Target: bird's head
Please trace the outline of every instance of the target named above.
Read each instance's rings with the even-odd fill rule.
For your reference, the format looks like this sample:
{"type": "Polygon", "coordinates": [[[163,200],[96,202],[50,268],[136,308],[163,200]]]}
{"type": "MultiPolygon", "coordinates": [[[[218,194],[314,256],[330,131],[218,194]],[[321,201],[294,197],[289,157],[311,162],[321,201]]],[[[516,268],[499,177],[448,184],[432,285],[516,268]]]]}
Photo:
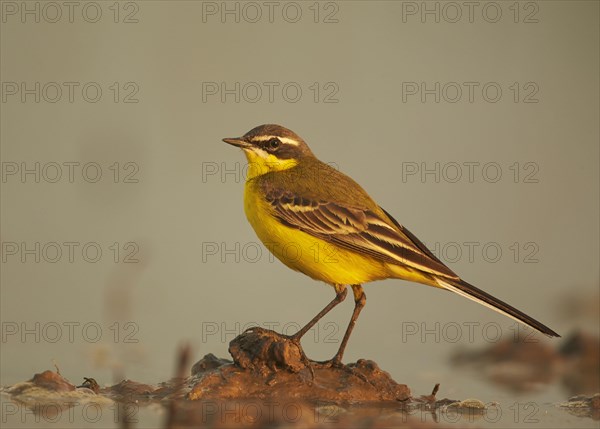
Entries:
{"type": "Polygon", "coordinates": [[[267,124],[255,127],[241,137],[235,138],[224,138],[223,141],[232,145],[239,147],[244,150],[249,164],[248,179],[270,172],[284,170],[295,166],[302,158],[311,157],[315,157],[302,138],[290,130],[281,126],[273,124],[267,124]]]}

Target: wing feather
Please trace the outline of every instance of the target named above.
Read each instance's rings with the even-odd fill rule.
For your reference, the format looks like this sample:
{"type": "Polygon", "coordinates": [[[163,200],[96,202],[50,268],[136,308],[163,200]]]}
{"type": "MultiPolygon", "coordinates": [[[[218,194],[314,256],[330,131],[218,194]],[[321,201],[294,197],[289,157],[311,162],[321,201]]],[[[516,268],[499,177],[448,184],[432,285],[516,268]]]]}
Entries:
{"type": "Polygon", "coordinates": [[[286,191],[271,188],[267,190],[266,199],[272,206],[279,221],[288,226],[302,231],[351,251],[370,256],[375,259],[394,264],[401,264],[436,275],[453,278],[459,278],[438,259],[411,233],[393,219],[387,212],[383,211],[390,221],[371,210],[332,202],[312,200],[286,191]]]}

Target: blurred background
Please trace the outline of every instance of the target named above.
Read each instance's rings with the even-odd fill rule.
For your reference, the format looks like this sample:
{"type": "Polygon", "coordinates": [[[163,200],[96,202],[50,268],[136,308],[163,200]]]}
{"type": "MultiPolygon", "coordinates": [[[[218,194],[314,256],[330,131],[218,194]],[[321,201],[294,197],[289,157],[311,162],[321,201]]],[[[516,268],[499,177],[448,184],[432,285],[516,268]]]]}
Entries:
{"type": "MultiPolygon", "coordinates": [[[[387,210],[463,278],[529,314],[565,336],[579,329],[597,337],[599,322],[599,3],[586,1],[474,2],[471,6],[458,2],[239,2],[161,1],[48,3],[3,1],[1,35],[1,299],[2,339],[0,373],[3,386],[23,380],[56,364],[72,382],[92,375],[103,386],[125,377],[151,384],[172,377],[177,346],[189,341],[196,360],[209,353],[228,358],[228,343],[245,328],[258,325],[291,334],[310,319],[333,298],[333,289],[288,269],[269,255],[245,219],[242,202],[245,159],[240,151],[221,142],[221,138],[239,136],[260,123],[279,123],[301,135],[319,158],[352,176],[387,210]]],[[[345,353],[346,362],[368,357],[418,393],[429,393],[434,383],[441,382],[445,396],[496,399],[479,372],[456,372],[450,361],[458,349],[477,350],[504,340],[524,341],[523,337],[557,348],[561,339],[549,340],[488,309],[451,294],[395,279],[366,285],[367,303],[345,353]]],[[[335,354],[354,305],[348,299],[302,340],[308,356],[324,360],[335,354]]],[[[549,401],[569,396],[556,384],[538,394],[549,401]]]]}

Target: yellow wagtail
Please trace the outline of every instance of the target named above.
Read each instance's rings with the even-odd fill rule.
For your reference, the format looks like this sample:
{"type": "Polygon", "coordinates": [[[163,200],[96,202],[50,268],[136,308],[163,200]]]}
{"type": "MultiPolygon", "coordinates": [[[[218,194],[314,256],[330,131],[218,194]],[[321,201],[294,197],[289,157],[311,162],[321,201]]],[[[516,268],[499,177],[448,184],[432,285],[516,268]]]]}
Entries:
{"type": "Polygon", "coordinates": [[[246,216],[258,236],[270,251],[286,266],[335,287],[336,297],[305,326],[290,338],[296,342],[334,307],[345,299],[348,285],[352,288],[355,301],[354,311],[338,351],[328,363],[339,367],[347,343],[358,316],[367,301],[361,284],[381,279],[394,278],[408,280],[451,291],[498,311],[551,337],[559,337],[556,332],[510,305],[467,283],[446,266],[415,236],[378,205],[354,180],[316,158],[303,139],[290,130],[278,125],[260,125],[239,138],[224,138],[225,142],[243,149],[249,164],[245,187],[244,204],[246,216]]]}

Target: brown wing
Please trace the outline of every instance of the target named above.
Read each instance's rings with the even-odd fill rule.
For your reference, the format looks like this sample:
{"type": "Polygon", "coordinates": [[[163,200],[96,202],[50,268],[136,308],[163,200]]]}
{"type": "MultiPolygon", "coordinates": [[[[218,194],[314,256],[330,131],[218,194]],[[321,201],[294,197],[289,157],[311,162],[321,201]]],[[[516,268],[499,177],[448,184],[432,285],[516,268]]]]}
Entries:
{"type": "Polygon", "coordinates": [[[373,211],[368,209],[348,206],[343,204],[323,201],[317,201],[305,198],[292,192],[279,189],[269,189],[266,194],[266,199],[273,206],[277,219],[284,224],[346,249],[369,256],[375,259],[398,265],[403,264],[428,273],[453,278],[458,278],[455,274],[432,254],[418,239],[389,216],[394,224],[391,224],[373,211]]]}

